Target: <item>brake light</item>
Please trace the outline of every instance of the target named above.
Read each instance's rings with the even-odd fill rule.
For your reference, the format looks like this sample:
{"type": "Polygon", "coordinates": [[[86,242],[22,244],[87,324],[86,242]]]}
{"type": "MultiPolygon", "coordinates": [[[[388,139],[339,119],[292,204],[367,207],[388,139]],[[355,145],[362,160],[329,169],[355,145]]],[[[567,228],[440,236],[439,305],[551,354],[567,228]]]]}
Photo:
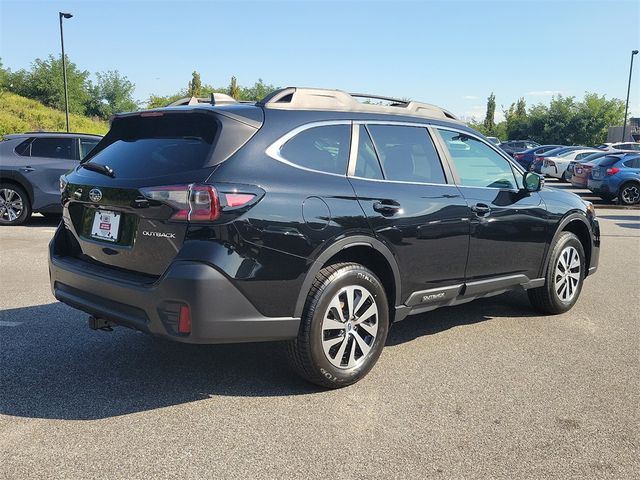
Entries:
{"type": "Polygon", "coordinates": [[[539,163],[543,162],[544,158],[545,157],[535,157],[535,160],[534,161],[539,163]]]}
{"type": "Polygon", "coordinates": [[[611,176],[609,175],[614,175],[620,171],[620,169],[616,167],[611,167],[613,168],[608,168],[606,171],[606,175],[611,176]]]}
{"type": "Polygon", "coordinates": [[[515,155],[515,157],[517,160],[521,160],[523,159],[525,155],[519,153],[515,155]]]}
{"type": "Polygon", "coordinates": [[[180,185],[164,186],[144,188],[140,190],[145,197],[154,200],[167,204],[174,208],[176,211],[171,217],[172,220],[200,222],[198,221],[211,221],[217,219],[220,213],[220,204],[216,190],[211,185],[202,185],[192,184],[190,185],[180,185]]]}

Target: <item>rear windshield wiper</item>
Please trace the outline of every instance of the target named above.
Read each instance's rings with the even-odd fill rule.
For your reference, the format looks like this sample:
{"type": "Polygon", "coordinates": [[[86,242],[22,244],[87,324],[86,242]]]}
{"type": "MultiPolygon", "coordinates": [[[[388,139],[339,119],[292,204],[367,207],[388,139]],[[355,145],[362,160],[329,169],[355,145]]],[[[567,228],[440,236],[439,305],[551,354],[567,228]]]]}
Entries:
{"type": "Polygon", "coordinates": [[[106,175],[112,178],[115,178],[115,174],[112,168],[107,165],[105,165],[94,163],[80,163],[80,167],[99,173],[106,175]]]}

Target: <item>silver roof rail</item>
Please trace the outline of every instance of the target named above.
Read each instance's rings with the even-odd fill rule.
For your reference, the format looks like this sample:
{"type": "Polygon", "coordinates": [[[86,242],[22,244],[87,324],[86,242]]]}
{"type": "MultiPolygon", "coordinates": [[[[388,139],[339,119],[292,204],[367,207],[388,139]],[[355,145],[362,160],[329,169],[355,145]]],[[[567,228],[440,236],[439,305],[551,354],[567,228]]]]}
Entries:
{"type": "Polygon", "coordinates": [[[171,103],[166,107],[183,106],[190,106],[199,104],[203,103],[207,103],[212,105],[225,104],[232,104],[237,102],[234,98],[228,95],[221,93],[211,93],[211,96],[206,98],[204,97],[188,97],[182,98],[171,103]]]}
{"type": "Polygon", "coordinates": [[[437,106],[419,102],[375,95],[356,93],[352,94],[339,90],[292,87],[287,87],[273,92],[257,103],[267,108],[284,109],[348,111],[404,115],[451,120],[461,122],[458,118],[450,112],[437,106]],[[357,98],[367,98],[389,102],[391,105],[380,105],[360,102],[357,98]]]}

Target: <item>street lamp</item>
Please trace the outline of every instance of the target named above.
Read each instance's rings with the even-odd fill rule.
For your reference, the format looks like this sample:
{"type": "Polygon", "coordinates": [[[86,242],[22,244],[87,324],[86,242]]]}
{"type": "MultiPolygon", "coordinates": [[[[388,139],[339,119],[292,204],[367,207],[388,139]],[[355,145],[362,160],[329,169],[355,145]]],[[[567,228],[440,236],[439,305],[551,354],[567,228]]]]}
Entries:
{"type": "Polygon", "coordinates": [[[63,18],[68,19],[72,18],[73,14],[60,12],[59,13],[60,30],[61,42],[62,56],[63,78],[64,87],[65,105],[66,127],[66,131],[69,132],[69,119],[68,96],[67,80],[66,71],[66,64],[64,48],[63,29],[63,18]]]}
{"type": "Polygon", "coordinates": [[[637,50],[633,50],[631,54],[630,70],[628,84],[628,88],[626,100],[624,119],[622,135],[622,142],[626,141],[625,140],[627,118],[629,99],[631,83],[634,56],[640,52],[637,50]]]}

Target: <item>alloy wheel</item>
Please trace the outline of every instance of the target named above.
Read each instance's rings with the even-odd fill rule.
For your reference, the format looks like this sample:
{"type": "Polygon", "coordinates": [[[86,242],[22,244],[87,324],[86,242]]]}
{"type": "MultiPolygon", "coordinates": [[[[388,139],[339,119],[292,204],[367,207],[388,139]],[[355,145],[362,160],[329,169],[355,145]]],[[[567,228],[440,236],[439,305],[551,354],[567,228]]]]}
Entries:
{"type": "Polygon", "coordinates": [[[23,200],[20,194],[14,190],[9,188],[4,188],[0,190],[0,221],[7,223],[11,223],[20,217],[24,208],[23,200]]]}
{"type": "Polygon", "coordinates": [[[632,204],[640,202],[640,188],[636,185],[629,185],[622,190],[621,195],[622,199],[625,204],[632,204]]]}
{"type": "Polygon", "coordinates": [[[325,313],[322,325],[322,344],[324,353],[329,362],[336,367],[343,369],[353,368],[361,364],[369,354],[376,339],[378,328],[378,308],[374,298],[370,291],[360,285],[353,285],[341,289],[332,299],[325,313]]]}
{"type": "Polygon", "coordinates": [[[577,292],[580,280],[581,272],[581,264],[580,257],[577,250],[572,246],[567,246],[561,253],[556,264],[554,277],[555,291],[559,299],[566,303],[573,299],[577,292]]]}

